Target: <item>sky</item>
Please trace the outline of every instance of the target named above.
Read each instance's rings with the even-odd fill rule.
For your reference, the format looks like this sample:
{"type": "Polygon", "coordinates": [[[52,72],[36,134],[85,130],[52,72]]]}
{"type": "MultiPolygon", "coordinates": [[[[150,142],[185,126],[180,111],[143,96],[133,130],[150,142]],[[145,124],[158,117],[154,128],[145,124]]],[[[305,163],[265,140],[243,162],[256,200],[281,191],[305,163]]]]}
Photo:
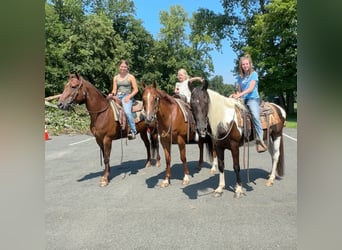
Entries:
{"type": "MultiPolygon", "coordinates": [[[[148,32],[152,34],[154,37],[156,39],[161,27],[159,20],[159,15],[160,11],[170,11],[170,6],[175,5],[181,5],[188,14],[189,17],[191,17],[193,12],[200,8],[205,8],[213,11],[216,13],[223,13],[223,8],[220,0],[133,0],[136,8],[136,17],[142,20],[142,24],[148,32]]],[[[235,84],[235,78],[232,71],[234,70],[234,60],[236,56],[235,52],[230,48],[229,41],[225,40],[226,41],[222,41],[222,52],[216,51],[212,51],[211,54],[214,66],[214,71],[213,75],[220,75],[223,77],[224,83],[235,84]]]]}

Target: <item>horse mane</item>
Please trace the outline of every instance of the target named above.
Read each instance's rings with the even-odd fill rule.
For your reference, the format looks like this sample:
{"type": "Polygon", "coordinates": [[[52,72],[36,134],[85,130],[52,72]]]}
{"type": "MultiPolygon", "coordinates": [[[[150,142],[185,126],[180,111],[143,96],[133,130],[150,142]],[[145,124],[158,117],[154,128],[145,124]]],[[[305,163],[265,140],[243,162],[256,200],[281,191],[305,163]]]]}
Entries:
{"type": "Polygon", "coordinates": [[[171,104],[174,104],[175,102],[174,98],[166,93],[166,92],[160,89],[156,89],[158,94],[159,94],[161,98],[162,98],[166,101],[171,104]]]}
{"type": "Polygon", "coordinates": [[[106,98],[106,95],[102,92],[94,85],[90,82],[81,76],[79,76],[79,80],[82,81],[91,86],[102,96],[105,98],[106,98]]]}
{"type": "Polygon", "coordinates": [[[246,107],[243,102],[239,99],[232,98],[224,96],[213,90],[209,89],[207,90],[209,95],[210,99],[215,100],[220,100],[221,104],[227,107],[233,108],[236,106],[241,109],[244,110],[246,110],[246,107]]]}
{"type": "Polygon", "coordinates": [[[230,124],[232,120],[238,121],[235,112],[235,106],[244,110],[246,109],[243,103],[240,101],[236,99],[227,97],[222,95],[215,91],[210,89],[207,89],[210,101],[208,113],[208,117],[212,128],[213,128],[213,135],[216,136],[217,129],[220,124],[221,124],[226,127],[226,130],[228,128],[228,124],[230,124]]]}

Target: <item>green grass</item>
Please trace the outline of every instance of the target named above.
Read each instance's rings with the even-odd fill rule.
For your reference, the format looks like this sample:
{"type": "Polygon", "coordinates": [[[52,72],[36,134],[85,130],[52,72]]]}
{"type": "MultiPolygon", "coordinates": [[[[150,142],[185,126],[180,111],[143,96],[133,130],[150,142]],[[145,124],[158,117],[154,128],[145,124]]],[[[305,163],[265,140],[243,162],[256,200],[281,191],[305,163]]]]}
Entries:
{"type": "Polygon", "coordinates": [[[286,125],[287,128],[297,128],[297,103],[294,103],[294,109],[295,113],[293,114],[287,114],[286,125]]]}
{"type": "Polygon", "coordinates": [[[297,128],[297,113],[296,113],[289,115],[289,114],[287,115],[286,124],[286,128],[297,128]]]}

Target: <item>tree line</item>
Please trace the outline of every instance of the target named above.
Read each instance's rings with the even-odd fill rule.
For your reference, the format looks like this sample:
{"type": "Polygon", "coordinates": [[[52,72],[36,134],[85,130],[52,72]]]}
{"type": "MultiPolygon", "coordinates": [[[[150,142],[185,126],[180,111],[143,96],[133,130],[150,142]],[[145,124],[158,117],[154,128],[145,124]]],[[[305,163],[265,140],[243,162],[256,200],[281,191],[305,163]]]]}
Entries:
{"type": "MultiPolygon", "coordinates": [[[[224,40],[228,40],[236,53],[236,66],[240,56],[245,53],[250,53],[254,61],[254,66],[259,74],[259,90],[265,100],[277,95],[288,112],[293,112],[293,103],[295,102],[297,86],[297,0],[276,0],[272,1],[262,0],[221,0],[224,12],[219,14],[205,8],[199,8],[189,15],[181,5],[170,6],[169,10],[161,10],[159,14],[161,28],[156,39],[145,29],[141,20],[136,18],[134,1],[130,0],[45,0],[45,97],[61,93],[66,82],[68,74],[76,71],[92,83],[105,94],[110,93],[112,86],[112,78],[118,71],[117,63],[122,59],[129,60],[131,72],[136,76],[138,83],[143,81],[149,84],[152,80],[156,80],[160,88],[171,94],[173,91],[178,69],[185,68],[191,76],[202,76],[209,79],[209,87],[227,96],[234,91],[234,83],[223,83],[223,76],[213,75],[214,67],[210,53],[214,50],[220,50],[224,40]]],[[[139,100],[142,91],[136,96],[139,100]]]]}

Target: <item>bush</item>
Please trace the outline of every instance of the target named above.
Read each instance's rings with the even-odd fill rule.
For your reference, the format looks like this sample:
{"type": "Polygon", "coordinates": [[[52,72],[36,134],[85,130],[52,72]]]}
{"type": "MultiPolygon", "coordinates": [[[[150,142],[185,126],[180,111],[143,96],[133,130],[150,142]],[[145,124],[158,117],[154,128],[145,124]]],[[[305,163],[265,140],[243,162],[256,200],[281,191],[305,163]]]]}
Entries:
{"type": "MultiPolygon", "coordinates": [[[[89,127],[90,123],[90,117],[85,105],[74,105],[70,111],[64,111],[57,108],[52,107],[48,106],[45,106],[45,125],[46,125],[50,135],[71,134],[92,134],[89,127]]],[[[56,101],[50,103],[55,104],[58,102],[56,101]]]]}

